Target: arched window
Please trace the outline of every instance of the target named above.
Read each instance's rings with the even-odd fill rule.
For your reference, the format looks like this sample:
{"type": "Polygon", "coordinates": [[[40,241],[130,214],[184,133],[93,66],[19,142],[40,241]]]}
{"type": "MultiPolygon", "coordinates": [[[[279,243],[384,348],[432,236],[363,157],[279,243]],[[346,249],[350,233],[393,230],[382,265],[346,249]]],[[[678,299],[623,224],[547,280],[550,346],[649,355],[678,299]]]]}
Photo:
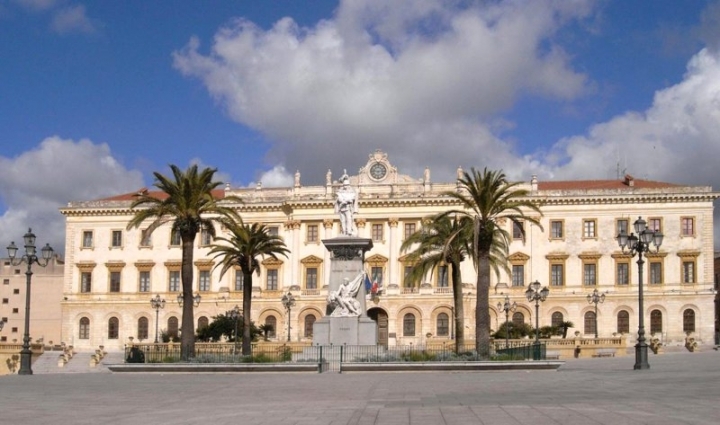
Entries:
{"type": "Polygon", "coordinates": [[[268,328],[268,332],[267,333],[268,338],[276,338],[277,332],[277,320],[275,316],[271,315],[268,315],[265,320],[265,324],[268,328]]]}
{"type": "Polygon", "coordinates": [[[629,329],[629,313],[625,310],[620,310],[617,315],[617,332],[623,334],[629,334],[630,330],[629,329]]]}
{"type": "Polygon", "coordinates": [[[137,336],[138,340],[144,340],[148,339],[148,333],[149,323],[147,318],[146,317],[142,317],[138,319],[137,332],[137,336]]]}
{"type": "Polygon", "coordinates": [[[307,314],[309,315],[305,316],[304,323],[304,337],[309,338],[313,336],[313,327],[316,320],[316,317],[312,314],[307,314]]]}
{"type": "Polygon", "coordinates": [[[651,335],[655,333],[662,333],[662,312],[659,310],[652,310],[650,317],[650,331],[651,335]]]}
{"type": "Polygon", "coordinates": [[[449,336],[449,316],[445,313],[441,313],[437,315],[436,326],[436,332],[437,336],[445,336],[443,337],[449,336]]]}
{"type": "Polygon", "coordinates": [[[113,317],[109,319],[108,324],[108,339],[118,339],[119,333],[119,322],[118,318],[114,317],[113,317]]]}
{"type": "Polygon", "coordinates": [[[562,327],[563,320],[564,318],[562,313],[560,312],[554,312],[551,317],[551,326],[558,328],[562,327]]]}
{"type": "Polygon", "coordinates": [[[174,340],[178,338],[178,318],[174,316],[173,316],[168,319],[167,326],[167,336],[172,340],[174,340]]]}
{"type": "Polygon", "coordinates": [[[589,311],[585,313],[584,318],[584,333],[586,334],[590,334],[594,335],[596,331],[596,325],[595,327],[596,321],[596,317],[594,312],[590,311],[589,311]]]}
{"type": "Polygon", "coordinates": [[[411,313],[407,313],[403,318],[403,336],[415,336],[415,315],[411,313]]]}
{"type": "Polygon", "coordinates": [[[695,332],[695,311],[691,309],[686,309],[683,313],[683,331],[687,333],[690,332],[695,332]]]}
{"type": "Polygon", "coordinates": [[[208,327],[209,323],[209,319],[205,316],[202,316],[198,318],[197,324],[197,328],[198,330],[204,328],[204,327],[208,327]]]}
{"type": "Polygon", "coordinates": [[[521,326],[525,323],[524,315],[522,312],[517,312],[513,313],[512,318],[513,325],[517,326],[521,326]]]}
{"type": "Polygon", "coordinates": [[[84,317],[80,319],[79,326],[79,339],[89,339],[90,333],[90,322],[89,318],[85,317],[84,317]]]}

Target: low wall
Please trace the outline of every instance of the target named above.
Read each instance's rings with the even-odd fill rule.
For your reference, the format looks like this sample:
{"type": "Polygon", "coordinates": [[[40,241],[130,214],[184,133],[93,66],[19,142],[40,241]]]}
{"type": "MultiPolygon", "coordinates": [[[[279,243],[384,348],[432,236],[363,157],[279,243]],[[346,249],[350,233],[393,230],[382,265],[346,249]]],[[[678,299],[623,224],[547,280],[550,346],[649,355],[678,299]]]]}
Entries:
{"type": "MultiPolygon", "coordinates": [[[[14,343],[0,343],[0,375],[16,374],[20,366],[20,353],[22,349],[22,344],[14,343]]],[[[43,344],[31,344],[32,358],[31,362],[34,362],[44,351],[43,344]]]]}

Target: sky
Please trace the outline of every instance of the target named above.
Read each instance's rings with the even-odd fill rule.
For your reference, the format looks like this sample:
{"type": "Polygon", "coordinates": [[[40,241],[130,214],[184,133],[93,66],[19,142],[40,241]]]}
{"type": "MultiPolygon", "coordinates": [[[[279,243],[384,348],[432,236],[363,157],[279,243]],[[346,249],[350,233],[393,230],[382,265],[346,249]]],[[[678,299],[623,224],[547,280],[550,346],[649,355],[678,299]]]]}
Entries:
{"type": "MultiPolygon", "coordinates": [[[[26,228],[32,227],[40,242],[64,251],[64,219],[58,210],[69,202],[99,199],[153,185],[153,172],[170,173],[170,163],[185,168],[193,163],[218,169],[218,178],[235,186],[289,186],[297,169],[303,185],[322,184],[328,168],[338,177],[344,168],[352,175],[376,148],[386,152],[400,173],[418,177],[430,166],[433,181],[452,181],[457,167],[503,169],[511,180],[528,181],[533,174],[541,180],[613,179],[628,173],[638,178],[720,188],[720,142],[720,5],[719,1],[535,0],[393,0],[311,0],[186,0],[162,1],[0,0],[0,244],[21,240],[26,228]]],[[[716,213],[716,248],[719,240],[720,216],[716,213]]]]}

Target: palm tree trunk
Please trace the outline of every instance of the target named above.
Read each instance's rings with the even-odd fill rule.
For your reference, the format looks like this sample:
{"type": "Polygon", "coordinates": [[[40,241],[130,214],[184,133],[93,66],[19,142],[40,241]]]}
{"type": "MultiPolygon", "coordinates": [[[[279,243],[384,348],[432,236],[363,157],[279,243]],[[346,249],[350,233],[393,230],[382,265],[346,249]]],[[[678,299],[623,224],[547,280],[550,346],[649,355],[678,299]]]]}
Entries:
{"type": "Polygon", "coordinates": [[[479,358],[484,359],[489,359],[490,355],[490,320],[489,307],[490,271],[489,249],[479,248],[478,262],[477,283],[476,287],[477,291],[476,302],[476,348],[479,358]]]}
{"type": "Polygon", "coordinates": [[[183,292],[183,309],[181,329],[181,357],[182,361],[187,361],[195,356],[194,308],[193,291],[193,258],[194,236],[192,238],[182,237],[182,262],[181,277],[183,292]]]}
{"type": "Polygon", "coordinates": [[[251,347],[252,340],[251,323],[251,312],[252,280],[252,272],[248,273],[243,272],[243,328],[242,351],[242,356],[248,356],[252,354],[251,347]]]}
{"type": "Polygon", "coordinates": [[[460,266],[459,264],[452,262],[450,265],[451,269],[453,288],[454,313],[455,339],[455,354],[459,353],[465,346],[464,326],[464,310],[460,266]]]}

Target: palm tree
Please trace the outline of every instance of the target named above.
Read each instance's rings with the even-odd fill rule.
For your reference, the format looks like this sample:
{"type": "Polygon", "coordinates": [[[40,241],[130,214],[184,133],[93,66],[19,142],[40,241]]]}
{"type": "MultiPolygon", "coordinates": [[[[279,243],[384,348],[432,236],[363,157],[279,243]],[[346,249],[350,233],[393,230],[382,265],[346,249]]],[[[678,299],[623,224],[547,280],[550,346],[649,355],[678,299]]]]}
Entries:
{"type": "MultiPolygon", "coordinates": [[[[489,303],[490,273],[493,267],[498,274],[498,263],[501,255],[507,255],[510,235],[501,225],[507,219],[522,232],[523,238],[525,233],[524,222],[530,222],[540,227],[539,218],[542,214],[538,205],[527,198],[528,190],[517,188],[520,183],[509,183],[503,171],[492,171],[485,168],[481,173],[473,168],[470,173],[464,172],[462,177],[458,179],[460,190],[456,192],[446,192],[446,195],[459,201],[464,209],[445,212],[444,216],[452,214],[469,219],[463,221],[471,230],[473,237],[471,248],[472,256],[477,273],[476,324],[476,349],[479,357],[486,359],[490,356],[490,307],[489,303]],[[527,216],[525,211],[537,212],[539,217],[527,216]]],[[[504,260],[501,265],[507,270],[507,264],[504,260]]]]}
{"type": "Polygon", "coordinates": [[[411,282],[418,282],[429,272],[446,265],[450,268],[450,272],[453,292],[455,336],[456,340],[455,350],[456,354],[465,346],[464,323],[464,313],[460,265],[469,252],[472,239],[472,234],[468,232],[469,227],[461,224],[459,220],[447,216],[425,218],[422,228],[408,237],[401,246],[402,251],[408,251],[415,245],[414,250],[408,254],[407,259],[414,265],[408,277],[411,282]]]}
{"type": "Polygon", "coordinates": [[[250,225],[242,223],[238,223],[229,226],[230,237],[217,237],[217,241],[224,244],[214,244],[209,255],[215,254],[215,258],[222,258],[216,267],[221,267],[221,278],[230,268],[239,267],[243,274],[243,326],[242,355],[251,355],[251,316],[252,276],[253,272],[260,273],[260,264],[257,257],[270,257],[277,260],[277,255],[282,255],[286,257],[289,251],[281,237],[269,234],[269,230],[265,225],[256,223],[250,225]]]}
{"type": "Polygon", "coordinates": [[[186,361],[195,356],[195,346],[193,290],[193,262],[195,237],[201,229],[207,231],[212,238],[216,235],[214,223],[222,223],[241,219],[234,209],[224,204],[228,201],[242,203],[240,199],[234,196],[223,196],[223,193],[213,193],[214,189],[224,183],[212,181],[217,169],[206,168],[199,172],[196,164],[183,171],[174,165],[170,165],[173,175],[173,180],[155,171],[155,185],[162,193],[143,191],[137,195],[130,208],[136,210],[127,227],[128,229],[141,227],[147,220],[151,220],[145,232],[147,237],[159,227],[172,222],[172,230],[180,235],[182,247],[181,279],[183,291],[183,303],[181,347],[181,358],[186,361]]]}

